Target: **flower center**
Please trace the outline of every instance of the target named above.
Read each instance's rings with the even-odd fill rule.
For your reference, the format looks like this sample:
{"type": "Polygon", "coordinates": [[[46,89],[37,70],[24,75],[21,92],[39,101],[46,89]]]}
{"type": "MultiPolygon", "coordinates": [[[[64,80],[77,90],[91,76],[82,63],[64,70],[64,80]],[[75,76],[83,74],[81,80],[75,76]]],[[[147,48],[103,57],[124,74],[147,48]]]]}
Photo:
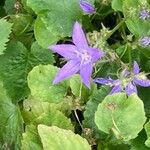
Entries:
{"type": "Polygon", "coordinates": [[[150,12],[146,9],[142,9],[144,10],[141,10],[139,14],[141,19],[145,20],[149,18],[150,16],[150,12]]]}
{"type": "Polygon", "coordinates": [[[81,63],[86,64],[90,62],[91,62],[92,59],[90,55],[87,51],[88,50],[82,50],[81,52],[77,51],[76,50],[77,57],[81,59],[81,63]]]}

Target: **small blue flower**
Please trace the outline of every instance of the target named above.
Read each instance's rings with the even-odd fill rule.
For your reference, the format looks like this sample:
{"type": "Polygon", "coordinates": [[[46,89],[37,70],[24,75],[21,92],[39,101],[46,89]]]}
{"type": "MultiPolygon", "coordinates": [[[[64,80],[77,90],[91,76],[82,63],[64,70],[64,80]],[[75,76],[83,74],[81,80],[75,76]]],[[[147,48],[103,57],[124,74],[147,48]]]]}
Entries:
{"type": "Polygon", "coordinates": [[[134,73],[127,71],[129,70],[122,71],[124,72],[123,74],[124,78],[123,81],[122,81],[118,79],[119,80],[114,80],[109,77],[108,79],[100,78],[96,78],[94,81],[101,84],[108,85],[111,87],[113,87],[110,93],[111,94],[120,92],[124,90],[125,90],[125,91],[128,96],[134,93],[138,93],[137,92],[136,84],[137,85],[145,87],[149,87],[150,85],[150,80],[148,80],[144,74],[140,73],[139,65],[138,65],[136,61],[134,61],[133,72],[134,73]],[[125,81],[128,83],[124,84],[124,82],[125,81]],[[131,78],[129,77],[132,76],[131,78]]]}
{"type": "Polygon", "coordinates": [[[144,37],[143,37],[139,39],[139,44],[144,47],[149,46],[150,44],[150,37],[146,36],[144,37]]]}
{"type": "Polygon", "coordinates": [[[140,11],[139,15],[141,19],[145,20],[149,18],[150,17],[150,13],[149,10],[145,9],[144,9],[140,11]]]}
{"type": "Polygon", "coordinates": [[[56,84],[67,78],[80,71],[81,78],[84,84],[89,88],[90,88],[90,80],[92,72],[92,67],[93,63],[94,63],[103,56],[104,56],[104,52],[98,49],[89,47],[84,33],[81,26],[78,22],[76,22],[73,29],[73,34],[72,36],[74,45],[72,44],[63,44],[53,45],[49,47],[51,50],[59,54],[64,57],[68,60],[67,64],[66,64],[60,69],[53,82],[55,84],[56,84]]]}
{"type": "Polygon", "coordinates": [[[96,12],[95,8],[88,2],[85,0],[80,0],[80,6],[83,11],[89,14],[92,14],[96,12]]]}

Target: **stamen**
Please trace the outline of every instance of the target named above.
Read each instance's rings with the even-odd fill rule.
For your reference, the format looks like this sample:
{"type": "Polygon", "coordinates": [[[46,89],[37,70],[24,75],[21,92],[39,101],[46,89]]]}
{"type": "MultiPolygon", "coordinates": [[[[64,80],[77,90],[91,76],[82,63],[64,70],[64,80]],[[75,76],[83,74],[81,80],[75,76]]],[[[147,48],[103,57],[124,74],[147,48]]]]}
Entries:
{"type": "Polygon", "coordinates": [[[81,52],[77,51],[76,52],[77,57],[80,58],[82,63],[85,64],[90,63],[88,62],[92,61],[92,57],[90,55],[87,51],[88,50],[82,50],[81,52]]]}

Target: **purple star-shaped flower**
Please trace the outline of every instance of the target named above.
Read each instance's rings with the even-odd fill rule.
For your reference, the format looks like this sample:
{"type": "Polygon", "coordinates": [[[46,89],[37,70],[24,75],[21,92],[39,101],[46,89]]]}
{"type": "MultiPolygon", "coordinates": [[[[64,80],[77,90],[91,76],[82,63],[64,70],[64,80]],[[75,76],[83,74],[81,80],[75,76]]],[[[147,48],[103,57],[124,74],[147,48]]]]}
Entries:
{"type": "Polygon", "coordinates": [[[146,36],[141,38],[140,37],[139,42],[141,46],[145,47],[150,45],[150,37],[146,36]]]}
{"type": "Polygon", "coordinates": [[[133,72],[134,73],[133,80],[127,85],[126,90],[127,94],[129,95],[133,93],[134,93],[134,90],[137,94],[137,90],[136,85],[138,85],[144,87],[149,87],[150,85],[150,80],[148,79],[147,78],[145,75],[140,73],[140,69],[139,66],[136,61],[134,61],[133,72]]]}
{"type": "Polygon", "coordinates": [[[88,2],[84,0],[80,0],[80,6],[83,11],[89,14],[92,14],[96,12],[95,8],[88,2]]]}
{"type": "Polygon", "coordinates": [[[139,66],[136,61],[134,61],[133,72],[134,73],[132,73],[127,70],[124,71],[124,76],[123,74],[124,78],[123,81],[122,81],[118,79],[119,80],[114,80],[110,78],[106,79],[102,78],[98,78],[94,80],[95,82],[113,87],[110,93],[111,94],[121,92],[124,88],[126,92],[126,93],[128,96],[134,93],[138,93],[137,92],[136,84],[137,85],[145,87],[149,87],[150,85],[150,80],[147,79],[145,75],[141,74],[140,71],[139,66]],[[124,85],[124,81],[127,82],[129,82],[124,85]],[[129,77],[130,76],[132,77],[129,77]]]}
{"type": "Polygon", "coordinates": [[[141,19],[145,20],[149,18],[150,17],[150,13],[149,10],[145,9],[144,9],[140,11],[139,15],[141,19]]]}
{"type": "Polygon", "coordinates": [[[72,44],[63,44],[53,45],[49,47],[50,49],[64,57],[68,60],[67,64],[66,64],[60,69],[53,82],[55,84],[56,84],[65,79],[68,78],[79,71],[80,71],[80,75],[83,83],[89,88],[90,88],[90,80],[92,72],[92,65],[100,58],[104,55],[104,52],[98,49],[89,47],[84,33],[81,26],[78,22],[76,22],[73,29],[73,34],[72,36],[74,45],[72,44]]]}

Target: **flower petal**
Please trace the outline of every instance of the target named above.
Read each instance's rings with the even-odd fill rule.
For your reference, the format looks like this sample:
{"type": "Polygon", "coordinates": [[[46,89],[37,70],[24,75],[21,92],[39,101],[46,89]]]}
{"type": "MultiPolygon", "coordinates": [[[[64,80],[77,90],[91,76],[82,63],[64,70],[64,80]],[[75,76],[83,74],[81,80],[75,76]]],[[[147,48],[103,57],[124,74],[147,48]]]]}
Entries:
{"type": "Polygon", "coordinates": [[[122,89],[121,85],[116,85],[118,86],[114,86],[109,94],[112,95],[110,94],[118,93],[122,91],[122,89]]]}
{"type": "Polygon", "coordinates": [[[128,83],[125,89],[126,93],[128,96],[134,93],[137,93],[137,89],[135,85],[133,85],[135,84],[131,82],[129,83],[128,83]]]}
{"type": "Polygon", "coordinates": [[[76,22],[73,29],[73,33],[72,37],[73,39],[73,43],[77,46],[80,51],[80,49],[84,49],[88,48],[88,44],[84,33],[81,26],[78,22],[76,22]]]}
{"type": "Polygon", "coordinates": [[[91,14],[96,12],[95,8],[88,2],[84,0],[80,0],[80,5],[81,9],[87,13],[91,14]]]}
{"type": "Polygon", "coordinates": [[[95,62],[99,59],[104,56],[104,52],[103,51],[96,48],[88,48],[87,51],[88,51],[92,58],[92,62],[95,62]]]}
{"type": "Polygon", "coordinates": [[[140,69],[138,63],[135,61],[134,60],[133,71],[135,75],[139,73],[140,71],[140,69]]]}
{"type": "Polygon", "coordinates": [[[144,47],[145,47],[150,45],[150,37],[146,36],[143,37],[139,39],[139,44],[144,47]]]}
{"type": "Polygon", "coordinates": [[[135,84],[145,87],[149,87],[150,85],[150,80],[148,79],[138,79],[136,76],[133,81],[135,82],[133,83],[137,83],[135,84]]]}
{"type": "Polygon", "coordinates": [[[112,87],[112,86],[116,86],[121,85],[121,83],[119,79],[115,80],[114,80],[109,77],[108,79],[104,78],[98,78],[94,79],[94,82],[100,83],[101,84],[108,85],[112,87]]]}
{"type": "Polygon", "coordinates": [[[94,79],[94,82],[101,84],[108,85],[112,84],[114,80],[110,78],[106,79],[107,78],[98,78],[94,79]]]}
{"type": "Polygon", "coordinates": [[[92,63],[90,62],[86,64],[81,64],[80,68],[80,72],[81,78],[84,84],[89,88],[90,88],[90,80],[92,73],[92,63]]]}
{"type": "Polygon", "coordinates": [[[50,49],[54,52],[55,52],[68,59],[74,59],[72,58],[76,57],[75,51],[77,51],[77,47],[73,45],[69,44],[57,44],[59,45],[55,45],[49,46],[49,50],[50,49]]]}
{"type": "Polygon", "coordinates": [[[56,84],[65,79],[68,78],[79,71],[80,63],[74,60],[71,60],[61,68],[57,74],[53,82],[53,84],[56,84]]]}

